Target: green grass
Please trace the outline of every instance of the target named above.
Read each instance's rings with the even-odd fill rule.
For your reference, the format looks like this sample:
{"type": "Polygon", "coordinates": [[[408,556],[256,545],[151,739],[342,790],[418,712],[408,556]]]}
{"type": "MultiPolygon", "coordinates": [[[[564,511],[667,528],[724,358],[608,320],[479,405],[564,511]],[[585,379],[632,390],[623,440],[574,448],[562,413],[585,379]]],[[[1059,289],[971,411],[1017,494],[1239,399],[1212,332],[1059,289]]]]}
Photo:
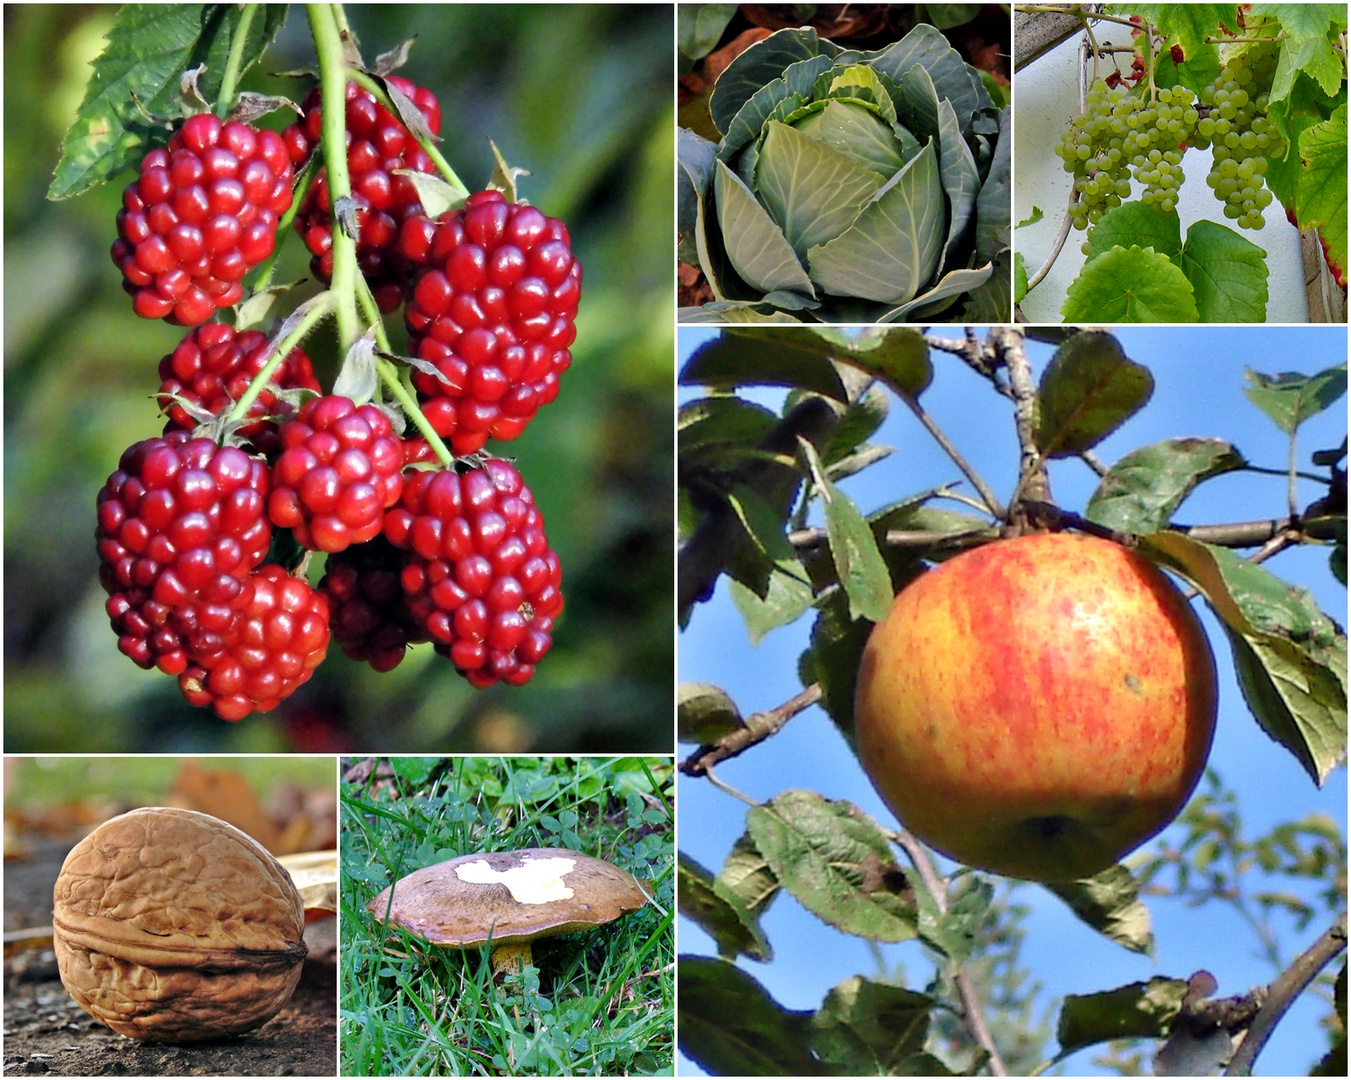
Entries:
{"type": "Polygon", "coordinates": [[[341,785],[341,1059],[343,1075],[669,1075],[673,1074],[674,995],[673,764],[660,758],[460,758],[391,758],[395,777],[341,785]],[[640,910],[596,930],[535,943],[533,966],[495,986],[485,949],[456,950],[430,947],[403,931],[386,943],[382,926],[365,911],[365,903],[385,886],[416,869],[465,853],[562,846],[612,861],[646,882],[655,899],[640,910]]]}

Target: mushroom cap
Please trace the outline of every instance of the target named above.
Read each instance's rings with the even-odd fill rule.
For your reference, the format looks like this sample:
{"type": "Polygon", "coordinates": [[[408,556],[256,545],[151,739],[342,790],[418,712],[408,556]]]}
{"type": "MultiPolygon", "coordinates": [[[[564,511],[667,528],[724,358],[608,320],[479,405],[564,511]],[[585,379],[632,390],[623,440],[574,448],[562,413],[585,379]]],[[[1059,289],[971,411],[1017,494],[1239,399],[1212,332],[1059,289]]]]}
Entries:
{"type": "Polygon", "coordinates": [[[649,897],[635,877],[610,863],[567,849],[535,848],[516,851],[466,855],[435,864],[405,876],[372,899],[366,907],[379,920],[398,924],[433,944],[455,947],[475,946],[491,940],[494,945],[518,943],[587,929],[641,908],[649,897]]]}

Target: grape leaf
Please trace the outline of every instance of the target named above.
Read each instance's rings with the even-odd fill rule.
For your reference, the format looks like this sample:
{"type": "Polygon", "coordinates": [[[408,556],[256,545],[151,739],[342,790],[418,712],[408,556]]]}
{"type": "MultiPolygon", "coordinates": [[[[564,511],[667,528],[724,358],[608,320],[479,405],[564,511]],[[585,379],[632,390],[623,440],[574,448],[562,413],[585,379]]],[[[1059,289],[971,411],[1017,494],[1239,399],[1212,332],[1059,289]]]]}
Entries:
{"type": "MultiPolygon", "coordinates": [[[[1166,39],[1176,33],[1187,57],[1205,49],[1205,39],[1223,25],[1232,30],[1237,30],[1237,4],[1218,4],[1130,4],[1128,14],[1137,14],[1157,28],[1166,39]]],[[[1112,5],[1110,10],[1116,11],[1121,5],[1112,5]]]]}
{"type": "Polygon", "coordinates": [[[1299,136],[1300,157],[1306,164],[1300,176],[1296,193],[1296,213],[1301,229],[1315,227],[1320,230],[1330,266],[1337,272],[1339,279],[1344,281],[1347,255],[1347,106],[1344,101],[1327,121],[1311,126],[1299,136]]]}
{"type": "Polygon", "coordinates": [[[1346,6],[1339,4],[1307,4],[1267,3],[1251,5],[1251,14],[1266,17],[1275,17],[1288,37],[1297,42],[1316,37],[1325,37],[1331,29],[1346,29],[1346,6]]]}
{"type": "Polygon", "coordinates": [[[1199,318],[1191,286],[1183,272],[1164,255],[1147,248],[1117,247],[1090,260],[1070,286],[1061,310],[1066,323],[1091,323],[1198,322],[1199,318]]]}
{"type": "Polygon", "coordinates": [[[1028,277],[1022,253],[1016,252],[1014,258],[1014,275],[1015,291],[1014,300],[1015,304],[1021,303],[1029,290],[1028,277]]]}
{"type": "Polygon", "coordinates": [[[1175,261],[1182,249],[1180,221],[1176,211],[1165,213],[1141,201],[1130,201],[1107,211],[1098,224],[1089,230],[1086,240],[1089,247],[1088,258],[1092,259],[1109,251],[1115,247],[1151,247],[1156,251],[1175,261]]]}
{"type": "Polygon", "coordinates": [[[1175,260],[1191,284],[1200,322],[1265,322],[1268,296],[1268,268],[1265,250],[1223,225],[1202,219],[1188,229],[1186,245],[1175,260]]]}

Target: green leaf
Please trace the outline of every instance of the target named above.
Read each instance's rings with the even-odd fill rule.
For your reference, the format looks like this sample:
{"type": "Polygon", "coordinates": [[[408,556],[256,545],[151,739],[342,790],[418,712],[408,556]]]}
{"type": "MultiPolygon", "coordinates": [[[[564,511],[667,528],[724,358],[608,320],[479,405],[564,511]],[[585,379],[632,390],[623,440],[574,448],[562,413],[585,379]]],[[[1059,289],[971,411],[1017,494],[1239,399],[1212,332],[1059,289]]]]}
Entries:
{"type": "Polygon", "coordinates": [[[1330,32],[1346,28],[1346,6],[1339,4],[1308,4],[1265,3],[1252,5],[1251,13],[1265,17],[1274,17],[1280,22],[1281,28],[1293,41],[1300,41],[1325,36],[1330,32]]]}
{"type": "MultiPolygon", "coordinates": [[[[1176,33],[1187,57],[1204,50],[1206,37],[1213,35],[1222,24],[1234,32],[1238,28],[1236,4],[1144,4],[1128,5],[1130,14],[1137,14],[1157,28],[1166,39],[1176,33]]],[[[1124,5],[1113,5],[1111,10],[1115,10],[1124,5]]]]}
{"type": "Polygon", "coordinates": [[[735,161],[738,173],[746,178],[751,172],[756,151],[753,144],[759,140],[765,123],[771,118],[780,119],[798,110],[809,100],[813,86],[820,77],[831,70],[833,63],[831,56],[821,55],[792,64],[771,81],[757,90],[735,115],[718,149],[718,158],[730,165],[735,161]],[[743,164],[742,158],[747,157],[751,160],[743,164]]]}
{"type": "Polygon", "coordinates": [[[964,131],[970,126],[971,118],[979,109],[990,107],[991,101],[974,69],[967,64],[939,30],[927,24],[920,24],[898,42],[869,56],[869,62],[899,85],[907,72],[917,66],[923,68],[932,81],[938,99],[951,102],[964,131]]]}
{"type": "Polygon", "coordinates": [[[1069,288],[1061,311],[1066,323],[1093,323],[1196,322],[1199,318],[1191,287],[1182,271],[1163,254],[1132,246],[1114,248],[1088,261],[1069,288]]]}
{"type": "MultiPolygon", "coordinates": [[[[949,102],[939,102],[939,137],[941,181],[949,202],[949,223],[939,265],[947,264],[949,253],[954,251],[966,233],[977,207],[978,198],[981,194],[981,176],[975,160],[962,135],[956,115],[949,102]]],[[[1008,200],[1006,188],[1003,199],[1003,208],[1007,215],[1008,200]]]]}
{"type": "Polygon", "coordinates": [[[1086,241],[1088,247],[1087,258],[1091,260],[1116,248],[1141,247],[1149,248],[1174,260],[1182,251],[1180,221],[1176,212],[1165,213],[1142,201],[1130,201],[1108,210],[1097,225],[1088,230],[1086,241]]]}
{"type": "MultiPolygon", "coordinates": [[[[75,120],[63,140],[61,155],[47,197],[56,200],[72,197],[113,177],[143,156],[152,145],[167,143],[167,131],[156,131],[143,114],[179,115],[179,83],[184,71],[206,64],[197,86],[208,102],[218,94],[232,39],[240,21],[240,4],[187,5],[125,4],[120,8],[102,54],[93,62],[93,72],[75,120]]],[[[287,5],[263,5],[251,24],[242,55],[241,74],[261,57],[281,29],[287,13],[287,5]]]]}
{"type": "Polygon", "coordinates": [[[1270,97],[1278,102],[1289,97],[1297,80],[1306,75],[1328,99],[1335,97],[1344,78],[1343,63],[1332,43],[1325,38],[1320,37],[1282,43],[1270,97]]]}
{"type": "Polygon", "coordinates": [[[748,830],[782,885],[819,918],[840,930],[876,941],[898,942],[916,937],[917,919],[913,889],[904,872],[896,864],[889,844],[879,826],[849,802],[828,802],[812,792],[789,789],[765,805],[752,808],[747,815],[748,830]]]}
{"type": "Polygon", "coordinates": [[[420,788],[442,763],[442,759],[434,757],[390,757],[389,762],[392,771],[414,789],[420,788]]]}
{"type": "Polygon", "coordinates": [[[1268,296],[1268,269],[1265,250],[1220,223],[1202,220],[1189,227],[1185,248],[1174,261],[1181,267],[1192,287],[1200,322],[1265,322],[1268,296]]]}
{"type": "Polygon", "coordinates": [[[1010,318],[1009,296],[1012,286],[1012,251],[1006,247],[993,259],[991,276],[984,283],[971,290],[961,309],[961,321],[966,325],[1008,322],[1010,318]]]}
{"type": "Polygon", "coordinates": [[[940,30],[962,25],[975,19],[982,10],[982,4],[927,4],[924,9],[928,16],[927,20],[940,30]]]}
{"type": "Polygon", "coordinates": [[[1197,586],[1225,625],[1234,653],[1236,672],[1247,703],[1264,731],[1293,754],[1315,783],[1321,785],[1329,772],[1345,756],[1347,732],[1346,695],[1346,637],[1317,607],[1306,590],[1289,586],[1268,571],[1223,548],[1205,545],[1180,534],[1165,532],[1140,538],[1140,551],[1176,570],[1197,586]]]}
{"type": "Polygon", "coordinates": [[[727,496],[728,503],[740,520],[761,558],[751,560],[757,573],[754,577],[748,572],[744,559],[732,568],[732,597],[745,622],[753,644],[771,630],[794,621],[813,605],[813,592],[795,552],[785,536],[783,518],[759,494],[747,485],[739,484],[727,496]]]}
{"type": "Polygon", "coordinates": [[[683,955],[678,959],[678,1028],[680,1049],[710,1075],[775,1076],[815,1076],[824,1071],[810,1051],[811,1013],[787,1010],[774,1001],[759,982],[727,961],[683,955]]]}
{"type": "Polygon", "coordinates": [[[720,957],[731,960],[742,954],[766,963],[772,959],[772,951],[756,919],[747,910],[741,900],[699,863],[682,852],[678,856],[677,881],[677,901],[680,914],[693,920],[716,940],[720,957]]]}
{"type": "Polygon", "coordinates": [[[761,914],[766,911],[782,887],[765,858],[759,851],[749,833],[743,833],[734,844],[717,876],[718,880],[739,899],[747,911],[753,914],[761,914]]]}
{"type": "Polygon", "coordinates": [[[951,298],[974,293],[994,277],[995,267],[993,263],[978,269],[960,269],[951,271],[943,276],[936,285],[907,302],[882,314],[877,321],[886,323],[904,321],[920,321],[944,311],[950,306],[947,301],[951,298]]]}
{"type": "Polygon", "coordinates": [[[781,30],[752,45],[735,58],[718,79],[710,99],[710,115],[719,132],[726,133],[736,115],[760,88],[782,76],[791,65],[823,55],[834,57],[840,49],[828,40],[820,39],[813,28],[794,28],[781,30]]]}
{"type": "Polygon", "coordinates": [[[1285,433],[1292,434],[1306,420],[1329,408],[1347,393],[1347,365],[1343,363],[1310,376],[1299,373],[1284,373],[1274,376],[1256,372],[1245,366],[1245,375],[1251,385],[1244,388],[1245,395],[1255,404],[1285,433]]]}
{"type": "Polygon", "coordinates": [[[799,261],[807,259],[809,249],[832,240],[848,230],[876,194],[887,182],[887,177],[780,122],[770,120],[756,167],[755,186],[763,206],[782,230],[799,261]]]}
{"type": "Polygon", "coordinates": [[[855,975],[830,990],[812,1021],[813,1031],[812,1045],[818,1057],[841,1075],[870,1076],[899,1075],[951,1075],[939,1064],[939,1071],[916,1070],[913,1065],[899,1070],[898,1063],[912,1063],[923,1054],[928,1033],[930,1012],[937,1002],[926,994],[867,980],[855,975]]]}
{"type": "Polygon", "coordinates": [[[729,466],[736,464],[769,433],[779,419],[771,410],[736,396],[728,395],[696,399],[681,406],[677,416],[678,455],[682,471],[697,470],[720,465],[729,466]]]}
{"type": "Polygon", "coordinates": [[[1327,121],[1313,125],[1299,135],[1299,157],[1305,162],[1299,178],[1296,196],[1296,213],[1301,229],[1318,228],[1330,266],[1337,272],[1339,280],[1344,281],[1347,261],[1347,107],[1344,101],[1327,121]]]}
{"type": "Polygon", "coordinates": [[[837,592],[820,606],[811,632],[811,645],[799,659],[799,673],[804,686],[814,682],[820,685],[822,693],[821,705],[851,745],[853,741],[853,710],[858,671],[863,651],[874,625],[871,621],[850,618],[847,597],[837,592]]]}
{"type": "Polygon", "coordinates": [[[1074,456],[1098,444],[1144,406],[1152,394],[1154,382],[1149,370],[1125,357],[1115,336],[1101,332],[1082,332],[1068,339],[1057,350],[1042,377],[1038,394],[1038,420],[1035,437],[1038,448],[1050,458],[1074,456]]]}
{"type": "Polygon", "coordinates": [[[718,338],[699,347],[680,372],[681,385],[705,385],[725,390],[744,385],[764,385],[787,386],[812,391],[841,402],[847,400],[847,393],[830,358],[837,350],[837,345],[806,329],[770,327],[753,329],[731,328],[724,330],[718,338]]]}
{"type": "Polygon", "coordinates": [[[1083,922],[1109,939],[1132,951],[1153,957],[1154,944],[1149,911],[1139,897],[1138,884],[1126,868],[1118,864],[1103,871],[1091,878],[1073,882],[1057,883],[1044,883],[1044,887],[1062,899],[1083,922]]]}
{"type": "Polygon", "coordinates": [[[712,684],[683,682],[678,685],[677,704],[677,737],[679,741],[704,744],[713,742],[725,735],[746,726],[733,700],[720,688],[712,684]]]}
{"type": "Polygon", "coordinates": [[[993,896],[993,886],[987,879],[976,876],[964,877],[962,886],[950,896],[946,912],[940,913],[936,904],[924,888],[917,889],[919,904],[919,934],[922,941],[956,964],[962,963],[969,957],[981,927],[988,918],[993,896]]]}
{"type": "Polygon", "coordinates": [[[717,147],[705,138],[684,128],[677,128],[677,157],[680,166],[677,170],[677,213],[680,260],[692,265],[698,262],[697,244],[694,238],[697,227],[699,201],[706,197],[711,188],[717,147]]]}
{"type": "Polygon", "coordinates": [[[1161,531],[1167,527],[1179,505],[1204,480],[1246,467],[1247,462],[1233,446],[1224,440],[1203,438],[1180,438],[1158,442],[1131,452],[1116,462],[1101,480],[1086,509],[1086,516],[1096,523],[1121,532],[1143,534],[1161,531]]]}
{"type": "Polygon", "coordinates": [[[714,191],[722,242],[729,261],[748,285],[762,293],[790,291],[814,298],[814,287],[782,231],[738,176],[719,160],[715,165],[714,191]]]}
{"type": "Polygon", "coordinates": [[[826,477],[815,449],[806,439],[800,439],[800,445],[806,456],[818,490],[823,500],[829,546],[839,581],[849,598],[851,617],[880,621],[889,609],[893,598],[888,572],[871,529],[851,499],[826,477]]]}
{"type": "MultiPolygon", "coordinates": [[[[865,329],[858,337],[839,337],[844,352],[836,354],[842,359],[881,378],[897,392],[917,397],[931,383],[933,372],[927,345],[920,331],[909,328],[888,328],[875,327],[865,329]]],[[[832,331],[821,329],[816,332],[825,338],[832,331]]]]}
{"type": "Polygon", "coordinates": [[[1037,223],[1043,219],[1044,215],[1042,210],[1038,207],[1034,206],[1028,217],[1016,224],[1015,228],[1020,229],[1037,223]]]}
{"type": "Polygon", "coordinates": [[[934,147],[931,141],[887,184],[847,230],[824,245],[813,247],[806,254],[811,277],[828,293],[866,298],[884,303],[903,303],[913,298],[935,273],[946,231],[946,206],[934,147]]]}
{"type": "Polygon", "coordinates": [[[1001,249],[1007,248],[1011,242],[1011,149],[1013,138],[1010,109],[1001,111],[999,136],[984,184],[977,202],[977,218],[975,263],[980,264],[988,263],[1001,249]]]}
{"type": "Polygon", "coordinates": [[[683,70],[688,71],[694,62],[703,58],[716,46],[728,24],[737,12],[736,4],[681,4],[677,10],[677,44],[680,56],[689,62],[683,70]]]}
{"type": "Polygon", "coordinates": [[[1057,1035],[1062,1055],[1097,1043],[1118,1039],[1163,1037],[1180,1008],[1188,986],[1185,980],[1158,977],[1110,990],[1086,995],[1067,995],[1059,1017],[1057,1035]]]}
{"type": "Polygon", "coordinates": [[[1028,277],[1023,257],[1022,252],[1016,252],[1014,258],[1014,279],[1015,285],[1014,301],[1017,305],[1025,298],[1029,290],[1028,277]]]}
{"type": "Polygon", "coordinates": [[[829,101],[793,126],[799,134],[824,144],[864,168],[888,178],[905,164],[901,143],[890,128],[869,110],[845,99],[829,101]]]}

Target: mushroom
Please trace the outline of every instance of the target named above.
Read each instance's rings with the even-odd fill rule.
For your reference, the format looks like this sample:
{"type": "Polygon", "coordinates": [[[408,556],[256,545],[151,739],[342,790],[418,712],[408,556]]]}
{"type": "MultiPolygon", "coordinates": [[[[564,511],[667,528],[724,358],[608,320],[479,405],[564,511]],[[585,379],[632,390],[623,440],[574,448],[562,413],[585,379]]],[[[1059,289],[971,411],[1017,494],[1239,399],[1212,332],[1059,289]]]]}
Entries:
{"type": "Polygon", "coordinates": [[[383,890],[366,907],[379,920],[397,924],[435,945],[464,948],[491,942],[493,975],[518,971],[531,962],[531,944],[535,939],[579,931],[609,922],[646,904],[650,894],[636,878],[608,862],[566,849],[535,848],[516,851],[465,855],[415,871],[383,890]]]}

